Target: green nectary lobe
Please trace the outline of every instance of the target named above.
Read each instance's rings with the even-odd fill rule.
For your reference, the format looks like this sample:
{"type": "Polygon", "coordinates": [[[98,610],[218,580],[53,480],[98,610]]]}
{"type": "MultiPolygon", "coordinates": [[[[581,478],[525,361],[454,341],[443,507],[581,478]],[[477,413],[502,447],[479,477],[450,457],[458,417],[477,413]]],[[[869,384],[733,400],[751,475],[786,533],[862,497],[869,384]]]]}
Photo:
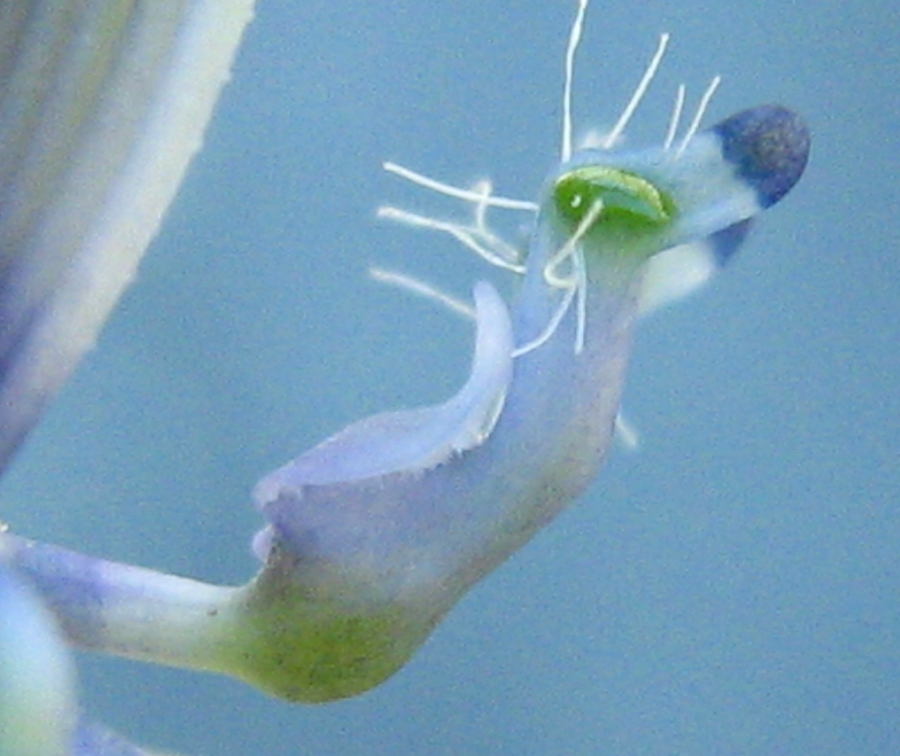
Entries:
{"type": "Polygon", "coordinates": [[[674,214],[675,206],[671,199],[650,182],[636,174],[606,166],[585,166],[566,173],[556,181],[553,192],[557,209],[561,216],[575,227],[580,224],[591,208],[600,202],[603,208],[597,223],[623,222],[631,226],[651,228],[669,222],[674,214]]]}

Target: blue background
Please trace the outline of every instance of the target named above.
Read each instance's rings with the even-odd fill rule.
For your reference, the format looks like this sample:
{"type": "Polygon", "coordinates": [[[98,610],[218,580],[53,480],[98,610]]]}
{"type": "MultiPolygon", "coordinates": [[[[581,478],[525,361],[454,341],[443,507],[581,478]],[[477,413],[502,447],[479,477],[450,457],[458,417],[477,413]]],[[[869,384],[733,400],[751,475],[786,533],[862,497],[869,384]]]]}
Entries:
{"type": "MultiPolygon", "coordinates": [[[[671,52],[629,135],[635,145],[661,140],[676,85],[686,81],[692,104],[714,73],[725,76],[706,123],[768,100],[790,105],[807,118],[815,135],[809,169],[794,193],[766,215],[733,265],[700,295],[643,323],[635,348],[625,408],[644,440],[638,453],[616,452],[589,494],[463,601],[404,672],[360,699],[319,707],[285,705],[231,680],[85,656],[81,665],[83,697],[90,711],[141,742],[195,754],[516,754],[818,754],[900,754],[900,226],[898,222],[900,7],[894,0],[842,2],[596,2],[590,13],[576,78],[576,116],[579,127],[612,125],[663,31],[673,33],[671,52]]],[[[404,268],[465,297],[475,279],[492,273],[447,239],[378,222],[373,211],[383,201],[427,211],[447,205],[379,170],[387,158],[462,185],[490,174],[502,194],[532,199],[558,152],[562,60],[575,0],[365,0],[264,0],[201,153],[139,274],[94,351],[40,426],[4,484],[4,516],[21,532],[102,555],[215,581],[242,582],[256,570],[248,542],[261,521],[248,499],[255,480],[346,423],[379,410],[438,401],[456,389],[469,368],[470,328],[436,307],[367,280],[372,263],[404,268]]]]}

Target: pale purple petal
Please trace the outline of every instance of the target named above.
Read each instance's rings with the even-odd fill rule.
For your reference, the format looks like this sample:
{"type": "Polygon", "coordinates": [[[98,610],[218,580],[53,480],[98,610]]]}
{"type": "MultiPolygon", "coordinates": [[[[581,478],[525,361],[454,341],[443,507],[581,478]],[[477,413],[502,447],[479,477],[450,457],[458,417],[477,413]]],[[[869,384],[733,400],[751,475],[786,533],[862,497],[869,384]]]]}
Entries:
{"type": "Polygon", "coordinates": [[[354,423],[258,483],[254,496],[258,501],[277,499],[279,488],[318,485],[385,475],[398,471],[415,472],[434,467],[449,460],[453,455],[480,445],[490,433],[502,408],[512,373],[512,328],[506,306],[492,285],[482,281],[475,288],[477,331],[471,376],[458,394],[443,404],[428,408],[382,413],[354,423]]]}

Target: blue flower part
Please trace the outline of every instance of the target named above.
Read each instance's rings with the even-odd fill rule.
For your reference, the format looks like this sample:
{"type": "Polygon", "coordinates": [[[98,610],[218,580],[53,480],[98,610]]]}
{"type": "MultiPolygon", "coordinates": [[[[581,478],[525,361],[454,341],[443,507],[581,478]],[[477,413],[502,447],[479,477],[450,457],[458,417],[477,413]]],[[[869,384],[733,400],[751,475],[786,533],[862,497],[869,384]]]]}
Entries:
{"type": "Polygon", "coordinates": [[[793,111],[778,105],[763,105],[743,111],[721,122],[713,128],[722,140],[722,152],[725,159],[738,167],[740,176],[750,183],[756,190],[760,206],[766,208],[777,202],[792,188],[804,171],[808,158],[810,143],[810,133],[804,121],[793,111]]]}

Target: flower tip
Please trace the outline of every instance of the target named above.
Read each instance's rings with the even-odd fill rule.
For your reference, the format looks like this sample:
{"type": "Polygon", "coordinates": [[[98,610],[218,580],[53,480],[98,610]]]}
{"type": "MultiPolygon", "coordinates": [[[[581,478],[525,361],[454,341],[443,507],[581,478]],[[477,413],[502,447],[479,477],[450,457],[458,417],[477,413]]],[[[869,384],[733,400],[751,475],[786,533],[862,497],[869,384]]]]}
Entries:
{"type": "Polygon", "coordinates": [[[810,145],[810,133],[804,121],[793,111],[778,105],[764,105],[742,111],[721,122],[711,129],[721,138],[723,157],[738,168],[738,174],[755,188],[760,205],[765,208],[775,204],[797,183],[807,164],[810,145]]]}

